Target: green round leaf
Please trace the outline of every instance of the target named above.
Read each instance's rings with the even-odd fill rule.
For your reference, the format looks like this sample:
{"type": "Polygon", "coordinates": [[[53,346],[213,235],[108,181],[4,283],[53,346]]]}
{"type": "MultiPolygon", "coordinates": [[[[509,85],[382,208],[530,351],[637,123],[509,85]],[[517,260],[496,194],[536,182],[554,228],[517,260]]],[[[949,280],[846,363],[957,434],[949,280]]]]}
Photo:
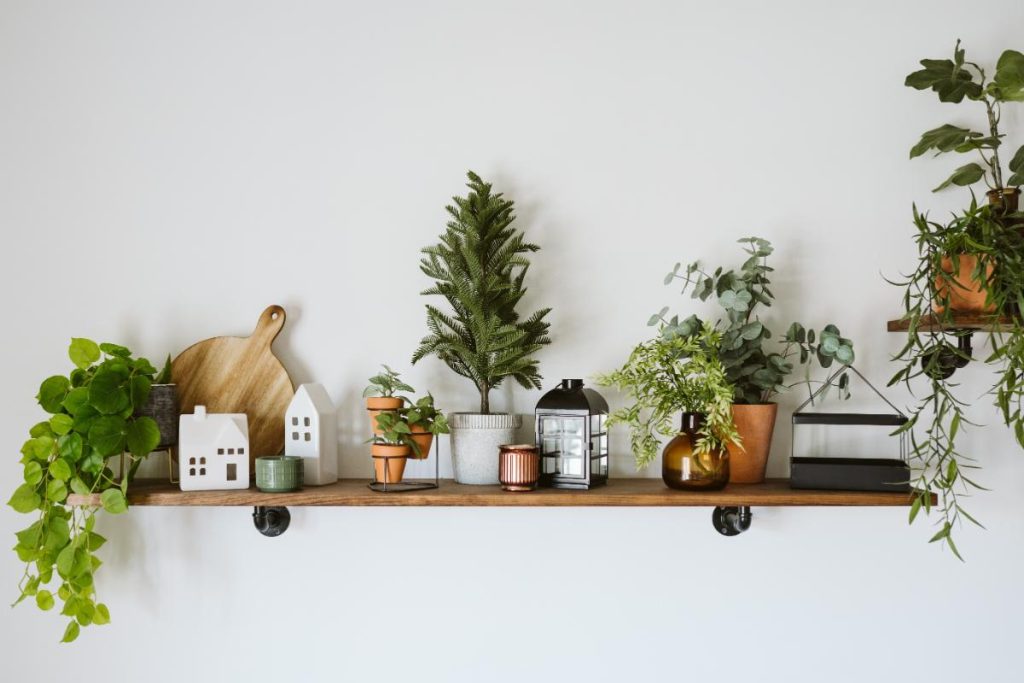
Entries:
{"type": "Polygon", "coordinates": [[[82,436],[76,431],[61,437],[58,441],[58,449],[61,457],[65,458],[72,463],[78,462],[82,457],[84,445],[82,436]]]}
{"type": "Polygon", "coordinates": [[[119,514],[124,512],[128,509],[127,502],[122,491],[118,488],[111,488],[102,492],[101,497],[101,504],[105,511],[112,514],[119,514]]]}
{"type": "Polygon", "coordinates": [[[54,604],[54,599],[49,590],[41,590],[36,593],[36,603],[40,610],[47,611],[53,608],[54,604]]]}
{"type": "Polygon", "coordinates": [[[80,630],[79,624],[76,621],[72,620],[67,627],[61,642],[68,643],[73,642],[79,636],[80,630]]]}
{"type": "Polygon", "coordinates": [[[838,338],[830,335],[831,336],[823,336],[821,343],[821,351],[826,354],[834,356],[840,347],[840,343],[838,338]]]}
{"type": "Polygon", "coordinates": [[[61,376],[52,376],[43,381],[37,397],[39,404],[46,412],[54,414],[62,412],[62,403],[70,389],[70,381],[67,377],[61,376]]]}
{"type": "Polygon", "coordinates": [[[51,418],[50,423],[50,427],[55,434],[61,436],[70,432],[73,426],[73,419],[70,415],[63,413],[58,413],[51,418]]]}
{"type": "Polygon", "coordinates": [[[160,433],[157,423],[151,417],[140,417],[130,422],[127,427],[126,441],[128,449],[133,455],[140,457],[146,456],[158,447],[160,442],[160,433]]]}
{"type": "Polygon", "coordinates": [[[130,406],[130,400],[129,395],[125,385],[128,378],[127,369],[122,366],[106,366],[97,371],[89,387],[89,404],[102,414],[109,415],[120,413],[130,406]]]}
{"type": "Polygon", "coordinates": [[[131,357],[131,351],[126,347],[110,343],[103,343],[99,345],[99,349],[111,356],[126,358],[131,357]]]}
{"type": "Polygon", "coordinates": [[[93,618],[93,623],[97,625],[102,625],[110,623],[110,616],[109,611],[106,605],[102,603],[97,603],[95,609],[95,614],[93,618]]]}
{"type": "Polygon", "coordinates": [[[46,490],[46,499],[55,503],[63,502],[67,496],[67,489],[63,481],[59,479],[51,479],[47,485],[46,490]]]}
{"type": "Polygon", "coordinates": [[[854,361],[854,352],[852,348],[843,344],[836,350],[835,356],[837,361],[845,365],[851,365],[854,361]]]}
{"type": "Polygon", "coordinates": [[[25,466],[23,476],[25,483],[34,487],[37,484],[42,480],[42,468],[38,461],[30,461],[25,466]]]}
{"type": "Polygon", "coordinates": [[[35,492],[35,486],[26,483],[19,486],[14,493],[8,502],[9,506],[19,513],[28,513],[38,509],[41,502],[41,497],[35,492]]]}
{"type": "Polygon", "coordinates": [[[53,478],[65,482],[70,479],[72,475],[72,471],[67,461],[61,458],[57,458],[49,465],[49,475],[53,478]]]}
{"type": "Polygon", "coordinates": [[[94,342],[90,340],[82,338],[72,338],[69,350],[69,356],[72,362],[79,368],[85,369],[100,359],[100,347],[94,342]]]}
{"type": "Polygon", "coordinates": [[[152,383],[149,378],[141,375],[135,375],[130,382],[130,394],[131,404],[134,410],[138,411],[145,407],[149,397],[152,383]]]}
{"type": "Polygon", "coordinates": [[[69,391],[62,404],[65,409],[73,416],[77,416],[82,410],[88,406],[89,393],[87,388],[79,386],[74,388],[69,391]]]}
{"type": "Polygon", "coordinates": [[[94,448],[99,456],[105,457],[124,452],[127,430],[127,423],[125,419],[119,416],[104,416],[96,419],[89,431],[88,437],[90,445],[94,448]]]}

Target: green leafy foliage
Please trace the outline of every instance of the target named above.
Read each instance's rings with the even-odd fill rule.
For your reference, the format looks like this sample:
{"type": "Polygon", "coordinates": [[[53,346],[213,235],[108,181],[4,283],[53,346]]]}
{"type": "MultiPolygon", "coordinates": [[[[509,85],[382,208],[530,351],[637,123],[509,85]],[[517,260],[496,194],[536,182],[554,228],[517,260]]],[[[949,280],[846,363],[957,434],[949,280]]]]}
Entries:
{"type": "Polygon", "coordinates": [[[410,407],[404,410],[406,421],[416,431],[421,432],[426,431],[435,435],[448,434],[450,430],[446,417],[435,405],[434,397],[430,393],[414,401],[410,407]]]}
{"type": "Polygon", "coordinates": [[[524,387],[539,389],[541,384],[538,361],[532,356],[551,340],[547,337],[550,323],[544,321],[551,309],[541,309],[522,319],[516,308],[527,291],[524,284],[529,265],[526,255],[540,249],[537,245],[526,242],[523,233],[514,227],[514,204],[470,170],[468,174],[470,191],[466,197],[453,197],[454,204],[446,207],[451,219],[438,244],[424,248],[421,270],[436,282],[421,294],[444,297],[450,308],[449,312],[427,304],[428,335],[423,338],[412,359],[413,364],[430,354],[438,357],[455,373],[472,381],[480,395],[480,413],[489,413],[489,392],[510,377],[524,387]]]}
{"type": "Polygon", "coordinates": [[[632,448],[638,469],[644,468],[654,460],[660,448],[659,435],[666,436],[676,433],[672,420],[681,412],[703,413],[708,417],[700,430],[696,451],[702,453],[723,449],[728,442],[740,442],[732,420],[731,408],[734,389],[727,379],[724,366],[719,356],[723,336],[708,323],[694,324],[688,334],[663,334],[634,348],[625,364],[613,372],[598,377],[599,384],[627,392],[632,402],[626,407],[609,414],[608,425],[624,424],[629,427],[632,448]]]}
{"type": "Polygon", "coordinates": [[[1024,447],[1024,331],[1017,312],[1024,306],[1024,239],[1010,217],[973,200],[968,208],[945,223],[934,221],[914,207],[913,216],[918,257],[916,269],[900,281],[892,282],[903,289],[904,319],[908,326],[907,340],[895,359],[901,365],[888,384],[905,384],[916,398],[909,412],[909,421],[893,434],[908,436],[917,492],[908,517],[912,524],[924,509],[926,516],[936,509],[939,529],[930,541],[944,543],[956,557],[961,557],[952,536],[964,521],[979,524],[963,507],[963,501],[972,491],[983,488],[975,481],[976,459],[958,447],[958,438],[970,424],[963,409],[976,400],[976,395],[958,396],[958,381],[951,380],[952,372],[972,358],[958,347],[955,339],[966,332],[956,330],[950,298],[959,285],[957,276],[969,275],[985,292],[994,317],[1003,317],[1010,322],[1005,330],[990,333],[989,343],[993,350],[985,363],[1001,369],[990,391],[1006,425],[1012,429],[1020,445],[1024,447]],[[949,269],[949,257],[972,256],[976,265],[970,274],[949,269]],[[938,505],[931,504],[932,494],[937,494],[938,505]]]}
{"type": "Polygon", "coordinates": [[[429,394],[414,401],[410,401],[410,407],[380,412],[376,418],[376,426],[381,433],[374,436],[370,441],[379,444],[408,446],[416,456],[422,455],[419,445],[412,437],[413,433],[428,432],[435,435],[446,434],[451,430],[443,413],[436,408],[433,396],[429,394]]]}
{"type": "MultiPolygon", "coordinates": [[[[982,162],[963,165],[954,171],[948,179],[934,189],[935,193],[951,186],[969,186],[984,180],[990,189],[1004,189],[1003,174],[999,152],[1003,136],[999,128],[1003,103],[1024,101],[1024,55],[1014,50],[1004,51],[997,63],[995,75],[991,81],[986,80],[985,71],[979,65],[965,60],[965,52],[957,41],[952,59],[925,59],[920,62],[923,68],[908,75],[904,85],[920,90],[933,90],[941,102],[960,103],[966,100],[979,102],[985,106],[988,135],[948,123],[926,132],[910,151],[911,159],[934,150],[936,155],[952,152],[960,153],[977,152],[982,162]]],[[[1024,183],[1024,174],[1017,172],[1023,161],[1019,161],[1016,169],[1011,161],[1009,187],[1024,183]]]]}
{"type": "MultiPolygon", "coordinates": [[[[816,362],[827,370],[835,361],[842,365],[851,365],[855,359],[852,341],[842,336],[836,325],[826,325],[819,334],[797,322],[792,323],[782,338],[780,351],[766,350],[765,343],[773,337],[771,331],[757,315],[757,306],[770,307],[774,300],[769,277],[774,270],[766,264],[773,250],[769,241],[756,237],[738,240],[747,256],[739,270],[726,270],[720,267],[709,273],[697,262],[691,263],[681,275],[678,263],[665,279],[668,284],[679,278],[684,281],[683,293],[690,289],[692,298],[704,301],[716,297],[725,315],[715,326],[722,331],[719,355],[728,380],[735,390],[734,402],[744,404],[766,403],[786,387],[784,383],[797,362],[808,368],[804,381],[810,390],[809,364],[816,362]]],[[[678,316],[666,318],[668,307],[650,317],[649,325],[662,324],[662,335],[670,338],[677,336],[688,337],[700,329],[704,323],[694,315],[680,321],[678,316]]],[[[842,373],[836,379],[844,396],[848,396],[846,374],[842,373]]]]}
{"type": "Polygon", "coordinates": [[[34,595],[36,606],[45,612],[53,609],[58,598],[62,604],[60,614],[70,618],[61,642],[73,642],[83,626],[110,623],[107,606],[95,603],[94,573],[101,563],[94,553],[106,540],[94,531],[96,507],[72,507],[66,503],[69,494],[98,495],[102,509],[115,515],[127,510],[127,491],[134,468],[159,444],[159,430],[152,418],[135,416],[147,401],[156,370],[146,358],[133,359],[129,349],[115,344],[97,344],[89,339],[74,338],[67,353],[75,367],[69,376],[48,377],[41,385],[36,401],[51,417],[31,427],[30,437],[21,448],[23,479],[7,503],[17,512],[37,516],[31,525],[16,534],[15,554],[26,564],[16,605],[34,595]],[[118,479],[107,461],[120,457],[128,450],[126,467],[118,479]],[[42,588],[57,580],[56,592],[42,588]]]}
{"type": "Polygon", "coordinates": [[[396,397],[397,392],[415,392],[414,388],[400,380],[400,374],[392,369],[388,365],[383,365],[384,371],[370,378],[369,385],[363,390],[363,397],[369,397],[373,396],[380,397],[396,397]]]}

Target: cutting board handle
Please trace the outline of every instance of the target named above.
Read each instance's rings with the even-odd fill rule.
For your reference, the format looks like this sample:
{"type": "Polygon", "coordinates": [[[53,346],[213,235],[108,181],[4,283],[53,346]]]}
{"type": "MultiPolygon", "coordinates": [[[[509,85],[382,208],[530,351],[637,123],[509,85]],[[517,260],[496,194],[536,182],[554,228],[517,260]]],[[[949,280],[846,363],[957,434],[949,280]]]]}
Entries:
{"type": "Polygon", "coordinates": [[[252,336],[252,338],[269,347],[279,334],[283,328],[286,318],[286,314],[284,308],[278,305],[271,305],[262,312],[252,336]]]}

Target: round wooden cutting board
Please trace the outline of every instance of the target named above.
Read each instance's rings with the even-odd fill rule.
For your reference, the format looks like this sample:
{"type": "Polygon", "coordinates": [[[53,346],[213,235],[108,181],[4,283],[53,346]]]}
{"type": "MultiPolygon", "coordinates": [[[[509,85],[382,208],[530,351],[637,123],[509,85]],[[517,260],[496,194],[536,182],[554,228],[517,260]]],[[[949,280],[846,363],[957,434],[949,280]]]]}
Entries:
{"type": "Polygon", "coordinates": [[[251,475],[255,472],[254,459],[258,456],[281,454],[284,447],[284,421],[285,413],[294,395],[294,386],[285,368],[272,352],[271,345],[284,326],[286,314],[282,307],[273,304],[262,313],[251,337],[217,337],[193,344],[174,359],[172,365],[173,381],[177,384],[181,414],[192,413],[196,405],[205,405],[209,413],[246,413],[248,420],[250,445],[249,454],[251,475]]]}

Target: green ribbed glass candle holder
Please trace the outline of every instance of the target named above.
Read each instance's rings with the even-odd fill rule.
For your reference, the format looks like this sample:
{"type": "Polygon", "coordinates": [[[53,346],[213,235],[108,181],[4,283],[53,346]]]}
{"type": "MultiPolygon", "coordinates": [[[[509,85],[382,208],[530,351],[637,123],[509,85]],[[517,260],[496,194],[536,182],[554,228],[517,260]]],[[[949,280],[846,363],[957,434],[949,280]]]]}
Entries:
{"type": "Polygon", "coordinates": [[[295,491],[301,489],[303,484],[303,458],[295,456],[265,456],[256,458],[256,485],[260,491],[272,493],[279,493],[295,491]]]}

